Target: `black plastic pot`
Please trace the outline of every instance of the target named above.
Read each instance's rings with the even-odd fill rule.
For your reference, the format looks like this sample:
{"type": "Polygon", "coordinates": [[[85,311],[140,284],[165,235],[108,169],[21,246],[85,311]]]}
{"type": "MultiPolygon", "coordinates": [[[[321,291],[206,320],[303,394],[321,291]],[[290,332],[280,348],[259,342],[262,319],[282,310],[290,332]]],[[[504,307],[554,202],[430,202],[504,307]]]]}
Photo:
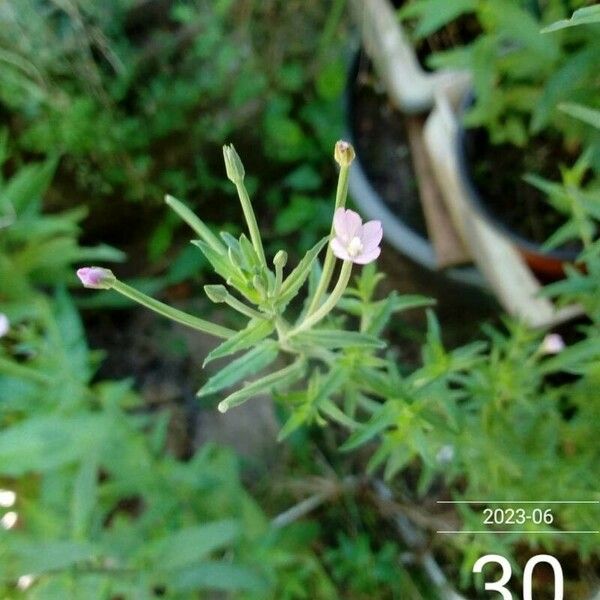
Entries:
{"type": "MultiPolygon", "coordinates": [[[[496,230],[511,241],[518,250],[534,273],[545,280],[552,280],[561,278],[564,274],[564,265],[574,263],[579,252],[574,249],[561,249],[545,250],[535,241],[528,239],[508,226],[497,212],[491,207],[484,190],[478,189],[473,178],[473,166],[469,158],[473,155],[476,142],[474,131],[461,126],[457,136],[457,154],[460,178],[468,200],[475,210],[496,230]]],[[[462,123],[464,115],[473,102],[472,92],[468,92],[462,100],[459,119],[462,123]]]]}
{"type": "Polygon", "coordinates": [[[361,153],[361,145],[355,119],[357,81],[362,63],[367,60],[359,50],[352,62],[348,75],[345,97],[345,109],[347,137],[358,152],[350,173],[349,189],[352,198],[363,214],[370,219],[377,219],[382,222],[385,240],[400,253],[418,265],[432,272],[439,273],[441,277],[475,288],[487,288],[486,283],[479,271],[472,266],[456,267],[440,271],[437,266],[435,253],[424,226],[424,219],[420,203],[409,197],[400,190],[397,199],[393,206],[381,196],[370,173],[369,165],[364,162],[361,153]]]}

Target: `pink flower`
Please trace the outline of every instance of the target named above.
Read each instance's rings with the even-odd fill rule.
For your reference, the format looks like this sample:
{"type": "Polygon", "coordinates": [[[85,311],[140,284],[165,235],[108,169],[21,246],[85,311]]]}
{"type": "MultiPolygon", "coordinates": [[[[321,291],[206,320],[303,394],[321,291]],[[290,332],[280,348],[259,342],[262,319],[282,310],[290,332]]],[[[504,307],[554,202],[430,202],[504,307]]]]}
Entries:
{"type": "Polygon", "coordinates": [[[77,270],[77,275],[81,281],[84,287],[94,289],[109,289],[115,280],[115,276],[110,270],[99,267],[85,267],[77,270]]]}
{"type": "Polygon", "coordinates": [[[383,234],[381,222],[375,220],[367,222],[363,225],[361,217],[354,211],[340,207],[336,210],[333,221],[335,234],[335,238],[331,241],[331,248],[336,257],[359,264],[367,264],[377,259],[381,251],[379,246],[383,234]]]}
{"type": "Polygon", "coordinates": [[[540,352],[547,355],[558,354],[565,348],[565,344],[563,338],[558,334],[551,333],[545,336],[540,347],[540,352]]]}

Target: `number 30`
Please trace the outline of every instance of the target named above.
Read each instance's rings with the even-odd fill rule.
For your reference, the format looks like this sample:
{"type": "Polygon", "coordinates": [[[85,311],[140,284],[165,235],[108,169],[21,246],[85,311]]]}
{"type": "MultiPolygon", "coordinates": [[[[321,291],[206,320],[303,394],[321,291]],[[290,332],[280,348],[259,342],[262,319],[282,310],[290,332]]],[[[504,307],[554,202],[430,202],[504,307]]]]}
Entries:
{"type": "MultiPolygon", "coordinates": [[[[550,555],[543,554],[534,556],[526,563],[523,576],[523,600],[533,600],[532,593],[532,578],[534,569],[537,564],[544,562],[550,565],[554,572],[555,585],[554,600],[563,600],[564,589],[563,576],[562,570],[560,564],[556,558],[550,555]]],[[[505,557],[494,554],[490,554],[482,557],[477,560],[473,568],[473,573],[481,573],[484,566],[491,562],[496,562],[501,566],[503,572],[501,578],[495,582],[485,582],[485,591],[495,591],[500,593],[503,600],[512,600],[512,594],[505,586],[510,580],[512,573],[511,567],[509,562],[505,557]]]]}

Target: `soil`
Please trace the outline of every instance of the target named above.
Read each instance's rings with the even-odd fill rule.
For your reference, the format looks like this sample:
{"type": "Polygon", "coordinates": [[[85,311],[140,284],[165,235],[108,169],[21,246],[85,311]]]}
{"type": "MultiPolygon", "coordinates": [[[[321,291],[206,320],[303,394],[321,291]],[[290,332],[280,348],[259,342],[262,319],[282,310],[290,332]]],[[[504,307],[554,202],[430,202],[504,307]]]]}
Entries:
{"type": "MultiPolygon", "coordinates": [[[[509,144],[492,144],[485,129],[479,128],[465,132],[465,153],[467,161],[467,168],[484,207],[492,217],[510,231],[529,242],[538,245],[544,243],[565,221],[565,216],[550,205],[545,194],[525,181],[522,177],[529,172],[553,181],[560,181],[559,165],[572,164],[577,156],[566,150],[557,138],[548,133],[532,138],[526,149],[509,144]]],[[[569,242],[559,249],[576,252],[579,247],[578,242],[569,242]]]]}
{"type": "Polygon", "coordinates": [[[404,116],[388,101],[373,71],[370,61],[361,55],[358,60],[358,71],[356,77],[356,84],[351,91],[351,127],[357,155],[371,183],[392,211],[404,222],[421,235],[426,236],[426,227],[413,166],[404,116]]]}

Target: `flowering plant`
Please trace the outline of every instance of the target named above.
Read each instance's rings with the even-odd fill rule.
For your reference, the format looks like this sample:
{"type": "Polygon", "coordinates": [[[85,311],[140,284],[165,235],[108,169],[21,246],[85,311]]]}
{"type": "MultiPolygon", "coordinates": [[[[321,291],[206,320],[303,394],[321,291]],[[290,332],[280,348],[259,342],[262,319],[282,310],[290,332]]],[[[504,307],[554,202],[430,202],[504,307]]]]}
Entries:
{"type": "MultiPolygon", "coordinates": [[[[424,494],[462,499],[532,500],[559,497],[566,500],[593,497],[597,484],[593,469],[600,457],[591,429],[597,420],[598,403],[592,395],[597,388],[599,351],[597,311],[589,310],[590,323],[577,342],[567,346],[554,334],[530,330],[521,323],[506,321],[502,329],[486,328],[487,339],[452,349],[445,348],[436,316],[428,310],[426,338],[422,348],[422,365],[411,371],[400,366],[393,349],[381,339],[386,325],[398,311],[432,304],[426,297],[389,294],[384,300],[373,297],[381,277],[374,268],[382,235],[380,222],[363,223],[358,214],[345,208],[349,169],[355,152],[349,144],[339,141],[334,152],[340,168],[331,234],[317,243],[285,277],[286,252],[279,250],[268,267],[256,219],[244,183],[244,167],[232,146],[223,148],[227,174],[236,187],[250,236],[216,235],[182,203],[168,195],[166,201],[200,237],[194,242],[226,284],[204,286],[210,301],[226,304],[249,319],[239,332],[172,308],[131,288],[106,269],[86,266],[77,273],[87,287],[112,289],[176,321],[223,339],[204,362],[238,354],[200,388],[199,396],[222,395],[218,407],[223,412],[261,394],[270,394],[286,407],[289,415],[279,434],[282,439],[305,424],[335,424],[350,432],[341,448],[346,452],[368,444],[372,450],[367,468],[371,476],[381,469],[405,503],[415,502],[407,514],[420,514],[424,494]],[[351,282],[354,264],[365,265],[351,282]],[[338,258],[340,262],[336,283],[331,286],[338,258]],[[304,301],[295,301],[306,286],[304,301]],[[325,251],[322,267],[318,255],[325,251]]],[[[495,551],[507,556],[527,542],[534,553],[538,547],[578,552],[582,557],[592,552],[593,539],[584,532],[593,528],[595,507],[587,505],[557,507],[553,523],[525,538],[519,531],[509,538],[491,535],[474,539],[470,532],[482,515],[463,505],[460,513],[466,532],[443,540],[440,549],[468,585],[474,560],[484,552],[495,551]],[[563,528],[575,533],[555,543],[563,528]]],[[[454,529],[456,515],[441,514],[434,528],[454,529]]],[[[579,274],[587,280],[599,270],[590,264],[588,274],[579,274]]],[[[429,514],[418,519],[431,527],[429,514]]]]}
{"type": "MultiPolygon", "coordinates": [[[[320,410],[342,419],[342,414],[328,398],[340,388],[344,378],[341,367],[356,351],[375,350],[385,346],[377,337],[384,322],[395,310],[427,304],[427,300],[417,297],[399,302],[396,297],[371,308],[372,317],[363,317],[359,331],[348,331],[326,326],[318,327],[346,295],[355,295],[367,301],[378,278],[371,269],[363,278],[363,289],[348,289],[353,266],[371,264],[379,255],[383,231],[380,221],[363,222],[358,213],[345,208],[348,188],[348,173],[355,151],[346,141],[336,143],[334,156],[340,168],[331,233],[317,243],[288,275],[283,276],[288,256],[282,249],[272,258],[273,269],[268,265],[255,215],[244,182],[245,170],[233,146],[225,146],[223,150],[227,175],[236,187],[249,233],[236,238],[224,231],[219,238],[181,202],[170,196],[165,197],[167,204],[192,227],[199,239],[193,241],[225,283],[205,286],[206,295],[213,302],[226,304],[248,318],[246,327],[236,331],[180,311],[142,293],[119,280],[110,270],[99,267],[84,267],[76,271],[84,286],[93,289],[112,289],[171,319],[225,340],[207,356],[205,363],[245,351],[206,383],[199,392],[200,396],[217,393],[272,365],[281,353],[293,357],[290,363],[257,379],[226,396],[217,406],[223,412],[261,393],[287,389],[311,371],[312,390],[319,389],[318,402],[312,402],[315,416],[320,410]],[[286,310],[306,284],[309,290],[298,319],[288,320],[286,310]],[[336,283],[328,294],[336,266],[336,257],[341,261],[336,283]],[[322,269],[317,258],[324,249],[325,255],[322,269]],[[325,376],[313,361],[329,369],[325,376]],[[370,323],[375,317],[377,326],[370,323]]],[[[356,313],[356,304],[347,297],[346,312],[356,313]]],[[[293,425],[298,426],[301,421],[296,417],[293,425]]],[[[291,432],[291,424],[283,433],[291,432]]]]}

